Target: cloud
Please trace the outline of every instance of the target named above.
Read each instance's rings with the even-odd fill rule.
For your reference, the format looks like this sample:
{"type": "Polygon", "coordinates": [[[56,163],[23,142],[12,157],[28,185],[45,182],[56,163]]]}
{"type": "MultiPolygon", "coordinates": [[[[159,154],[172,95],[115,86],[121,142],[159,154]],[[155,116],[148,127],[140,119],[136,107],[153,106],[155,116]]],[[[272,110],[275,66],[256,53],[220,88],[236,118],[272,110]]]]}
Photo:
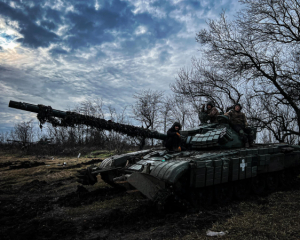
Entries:
{"type": "Polygon", "coordinates": [[[158,18],[148,13],[143,13],[133,14],[134,8],[130,3],[123,1],[115,0],[110,2],[106,1],[97,8],[93,5],[84,1],[72,1],[72,11],[67,11],[68,7],[70,8],[70,3],[62,6],[61,11],[50,8],[51,4],[45,5],[40,4],[32,5],[27,5],[22,2],[18,2],[20,8],[15,8],[4,2],[0,2],[0,14],[10,21],[18,21],[20,28],[19,32],[23,37],[17,40],[23,45],[36,48],[39,47],[48,47],[50,44],[62,42],[73,49],[86,48],[108,42],[120,41],[118,36],[127,38],[123,45],[130,45],[130,42],[136,40],[143,44],[165,38],[177,33],[182,27],[181,23],[174,19],[167,16],[164,19],[158,18]],[[141,23],[147,30],[147,37],[150,41],[145,41],[140,38],[135,39],[134,32],[141,23]],[[62,38],[54,32],[62,25],[67,26],[67,30],[62,38]],[[113,34],[118,31],[117,35],[113,34]],[[127,39],[129,35],[131,39],[127,39]]]}
{"type": "Polygon", "coordinates": [[[35,6],[31,8],[24,5],[24,9],[20,9],[14,8],[3,2],[0,2],[0,15],[4,16],[4,18],[13,21],[18,21],[20,29],[19,33],[24,37],[18,39],[17,41],[25,45],[32,47],[48,47],[51,42],[55,42],[59,40],[59,37],[54,33],[46,29],[41,26],[37,25],[36,20],[41,17],[42,13],[41,7],[37,7],[35,6]]]}
{"type": "Polygon", "coordinates": [[[224,7],[233,12],[236,7],[231,0],[208,1],[180,0],[167,1],[149,0],[120,0],[90,1],[70,0],[8,1],[0,0],[0,87],[1,91],[0,100],[0,126],[13,126],[13,120],[10,124],[8,119],[28,119],[33,116],[25,112],[8,109],[7,105],[10,99],[32,103],[50,105],[54,108],[63,110],[85,99],[91,99],[102,98],[106,104],[110,104],[118,110],[133,103],[132,94],[143,89],[164,90],[166,94],[170,93],[169,84],[173,82],[176,75],[180,68],[189,65],[192,56],[199,56],[195,39],[195,33],[205,26],[205,22],[209,17],[216,18],[224,7]]]}
{"type": "Polygon", "coordinates": [[[63,54],[64,55],[68,54],[68,51],[65,50],[61,48],[52,48],[49,52],[53,55],[59,55],[63,54]]]}

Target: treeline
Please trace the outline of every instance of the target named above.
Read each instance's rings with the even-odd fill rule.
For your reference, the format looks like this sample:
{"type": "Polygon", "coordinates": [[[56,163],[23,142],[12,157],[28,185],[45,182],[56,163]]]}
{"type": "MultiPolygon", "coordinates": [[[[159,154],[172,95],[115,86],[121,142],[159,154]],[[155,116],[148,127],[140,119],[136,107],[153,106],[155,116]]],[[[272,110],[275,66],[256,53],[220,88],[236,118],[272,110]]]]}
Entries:
{"type": "MultiPolygon", "coordinates": [[[[17,123],[10,132],[0,133],[0,144],[9,148],[13,147],[26,150],[29,153],[38,153],[45,150],[47,145],[52,154],[68,154],[72,149],[87,148],[103,149],[119,153],[134,149],[138,150],[142,147],[152,147],[156,145],[161,146],[163,142],[153,139],[143,139],[140,137],[131,137],[112,131],[107,131],[83,125],[78,125],[74,127],[53,127],[50,122],[40,126],[37,120],[33,119],[27,122],[17,123]]],[[[130,106],[126,106],[118,112],[114,107],[104,105],[102,99],[87,100],[82,102],[73,108],[68,110],[84,115],[93,116],[100,119],[104,119],[119,123],[138,126],[147,129],[156,130],[160,132],[166,133],[167,129],[176,121],[181,122],[184,127],[194,127],[200,124],[197,114],[193,109],[193,106],[188,104],[181,96],[165,97],[162,91],[145,90],[135,94],[133,97],[135,100],[134,104],[130,106]]]]}
{"type": "MultiPolygon", "coordinates": [[[[81,152],[103,149],[114,152],[119,153],[134,149],[138,149],[138,143],[139,139],[126,137],[113,131],[106,131],[82,125],[80,125],[73,127],[55,127],[50,123],[46,123],[42,126],[35,118],[27,122],[24,121],[16,124],[12,130],[8,132],[0,133],[0,145],[7,149],[19,149],[30,154],[71,154],[75,155],[81,152]]],[[[127,123],[127,118],[124,110],[122,113],[118,114],[115,109],[109,106],[108,107],[104,107],[100,98],[92,101],[88,100],[81,103],[73,109],[68,109],[68,111],[76,112],[84,115],[88,115],[103,119],[104,118],[121,123],[127,123]]]]}

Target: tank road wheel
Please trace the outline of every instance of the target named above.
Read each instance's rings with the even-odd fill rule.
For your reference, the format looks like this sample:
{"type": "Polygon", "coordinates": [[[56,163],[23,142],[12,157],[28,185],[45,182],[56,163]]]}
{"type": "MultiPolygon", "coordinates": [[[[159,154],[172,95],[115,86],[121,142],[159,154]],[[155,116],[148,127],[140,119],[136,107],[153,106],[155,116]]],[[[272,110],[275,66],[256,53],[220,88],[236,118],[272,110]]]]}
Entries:
{"type": "Polygon", "coordinates": [[[249,181],[248,180],[244,180],[242,181],[236,181],[234,184],[233,191],[235,198],[239,199],[237,200],[242,200],[246,199],[249,195],[251,190],[249,181]]]}
{"type": "Polygon", "coordinates": [[[279,180],[278,173],[276,172],[272,172],[274,173],[268,173],[266,177],[266,186],[269,191],[273,191],[276,190],[279,184],[279,180]]]}
{"type": "Polygon", "coordinates": [[[266,186],[266,180],[264,175],[259,175],[251,179],[251,188],[254,194],[258,195],[262,195],[264,193],[266,186]]]}
{"type": "Polygon", "coordinates": [[[227,184],[224,184],[216,185],[214,189],[215,199],[218,204],[226,204],[231,201],[233,193],[233,188],[231,184],[225,183],[227,184]]]}
{"type": "Polygon", "coordinates": [[[197,208],[210,206],[212,204],[213,196],[213,190],[211,187],[208,187],[204,188],[199,188],[192,191],[190,196],[191,202],[191,203],[193,206],[193,207],[197,208]]]}

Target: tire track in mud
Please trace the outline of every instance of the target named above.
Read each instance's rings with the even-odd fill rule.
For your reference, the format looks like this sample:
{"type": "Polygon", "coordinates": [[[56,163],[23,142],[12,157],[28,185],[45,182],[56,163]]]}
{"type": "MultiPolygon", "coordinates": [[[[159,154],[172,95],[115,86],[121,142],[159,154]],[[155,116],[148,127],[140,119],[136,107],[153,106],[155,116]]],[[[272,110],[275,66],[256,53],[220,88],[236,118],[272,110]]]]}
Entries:
{"type": "Polygon", "coordinates": [[[0,163],[0,168],[10,167],[6,170],[12,170],[26,168],[30,168],[39,166],[44,165],[45,165],[45,162],[31,161],[7,161],[9,162],[0,163]]]}
{"type": "MultiPolygon", "coordinates": [[[[0,173],[9,173],[12,177],[2,182],[0,186],[0,240],[39,239],[78,239],[82,240],[111,239],[166,239],[181,238],[192,233],[205,237],[205,230],[211,228],[214,223],[225,222],[234,215],[243,215],[238,202],[232,202],[226,206],[218,206],[214,205],[210,208],[202,209],[193,212],[186,209],[181,209],[177,206],[173,206],[169,212],[158,212],[153,205],[146,200],[138,201],[128,196],[125,190],[112,188],[102,184],[86,187],[79,185],[76,189],[75,169],[80,165],[69,165],[59,168],[49,169],[49,178],[32,175],[29,182],[19,187],[16,183],[21,180],[13,176],[14,170],[8,170],[8,166],[20,163],[17,161],[7,166],[7,163],[0,165],[0,173]],[[70,169],[68,176],[57,173],[70,169]],[[9,188],[5,185],[13,185],[16,184],[17,188],[9,188]],[[47,180],[45,181],[33,180],[36,178],[47,180]],[[114,200],[118,203],[110,205],[114,200]],[[75,215],[70,214],[74,209],[75,215]],[[107,205],[103,208],[99,204],[107,205]],[[93,208],[94,204],[98,206],[93,208]],[[57,174],[59,178],[55,178],[57,174]]],[[[278,207],[282,211],[286,205],[294,213],[298,211],[299,193],[299,181],[295,183],[297,192],[286,192],[277,195],[278,199],[273,196],[259,197],[253,196],[243,204],[249,208],[255,207],[254,212],[260,211],[264,216],[271,213],[272,206],[282,202],[278,207]],[[294,205],[289,202],[281,201],[287,193],[295,201],[294,205]]],[[[28,176],[28,169],[24,168],[15,171],[21,176],[28,176]]],[[[237,231],[240,226],[238,221],[235,226],[237,231]]],[[[234,232],[232,235],[228,234],[228,238],[235,237],[234,232]]]]}
{"type": "MultiPolygon", "coordinates": [[[[0,235],[4,236],[3,240],[12,239],[16,240],[21,239],[149,239],[153,238],[158,239],[170,237],[185,233],[191,229],[191,225],[187,224],[187,218],[191,217],[184,212],[176,211],[173,213],[163,214],[156,211],[153,205],[148,202],[137,202],[132,206],[125,202],[123,207],[119,207],[114,209],[102,209],[95,212],[88,212],[76,218],[65,215],[65,208],[75,208],[85,205],[92,204],[97,201],[106,201],[115,198],[123,197],[127,194],[125,190],[107,187],[98,189],[93,191],[89,191],[82,186],[78,186],[77,190],[59,197],[51,195],[47,195],[47,192],[56,188],[57,183],[48,183],[44,181],[35,180],[25,184],[19,189],[18,193],[0,192],[0,213],[1,217],[0,224],[0,235]]],[[[200,218],[197,220],[193,219],[193,225],[197,226],[200,218]]],[[[209,223],[201,220],[200,223],[204,222],[209,223]]]]}
{"type": "MultiPolygon", "coordinates": [[[[91,206],[95,203],[108,201],[114,199],[122,201],[122,198],[128,194],[124,189],[117,189],[105,186],[91,191],[80,185],[74,190],[75,178],[69,177],[62,179],[50,182],[34,180],[25,184],[16,191],[12,192],[0,190],[0,236],[4,236],[1,240],[12,239],[16,240],[21,239],[121,239],[171,239],[175,237],[179,238],[193,232],[200,232],[211,227],[214,222],[224,222],[235,214],[240,214],[239,202],[233,202],[226,206],[218,206],[214,205],[209,208],[198,210],[194,212],[174,206],[169,212],[158,212],[152,204],[147,201],[139,201],[124,202],[122,206],[118,205],[114,209],[110,208],[98,208],[94,212],[92,207],[82,214],[75,217],[67,214],[68,210],[90,205],[91,206]],[[65,186],[63,191],[56,191],[63,186],[65,186]]],[[[261,210],[269,211],[267,207],[271,204],[267,198],[254,197],[248,202],[256,202],[261,206],[261,210]]]]}
{"type": "Polygon", "coordinates": [[[96,201],[103,201],[112,199],[112,198],[124,196],[126,194],[126,190],[124,189],[119,189],[108,187],[102,188],[89,192],[87,189],[80,185],[77,185],[77,190],[59,198],[59,199],[55,202],[61,206],[68,207],[78,207],[78,206],[91,204],[96,201]]]}

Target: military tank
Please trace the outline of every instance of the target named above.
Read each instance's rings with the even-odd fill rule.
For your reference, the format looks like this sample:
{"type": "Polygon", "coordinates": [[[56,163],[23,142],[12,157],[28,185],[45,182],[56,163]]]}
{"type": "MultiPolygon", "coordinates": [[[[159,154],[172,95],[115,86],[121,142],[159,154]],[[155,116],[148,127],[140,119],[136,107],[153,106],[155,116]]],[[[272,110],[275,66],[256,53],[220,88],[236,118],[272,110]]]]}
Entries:
{"type": "MultiPolygon", "coordinates": [[[[180,131],[185,151],[170,151],[163,147],[144,150],[112,156],[104,160],[97,166],[93,165],[79,171],[78,180],[83,185],[94,185],[97,181],[97,175],[101,175],[102,180],[116,188],[125,181],[159,206],[164,206],[170,202],[179,202],[185,205],[191,204],[195,207],[208,205],[215,201],[220,204],[224,204],[228,202],[234,197],[241,200],[247,198],[251,190],[256,194],[262,194],[266,192],[275,190],[280,184],[286,186],[291,181],[293,176],[297,176],[300,165],[300,146],[284,144],[258,144],[250,148],[245,148],[243,142],[238,133],[233,130],[227,117],[223,115],[218,115],[218,123],[207,123],[205,112],[201,116],[204,123],[195,128],[180,131]]],[[[37,113],[37,117],[41,124],[49,122],[56,126],[73,126],[82,124],[104,130],[115,131],[132,136],[164,140],[168,137],[164,134],[130,125],[121,124],[73,112],[66,112],[53,109],[49,106],[39,105],[10,101],[9,107],[37,113]]],[[[256,128],[252,129],[256,138],[256,128]]]]}

